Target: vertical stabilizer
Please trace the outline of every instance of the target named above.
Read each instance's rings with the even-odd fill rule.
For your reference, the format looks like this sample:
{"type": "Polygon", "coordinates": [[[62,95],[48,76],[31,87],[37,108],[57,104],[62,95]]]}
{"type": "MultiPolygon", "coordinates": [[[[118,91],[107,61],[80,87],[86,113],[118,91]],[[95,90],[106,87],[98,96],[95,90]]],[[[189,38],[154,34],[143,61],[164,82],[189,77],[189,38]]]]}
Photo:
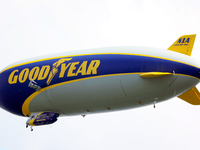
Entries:
{"type": "Polygon", "coordinates": [[[196,34],[191,34],[193,35],[184,35],[178,38],[168,49],[169,50],[185,54],[191,56],[192,51],[194,42],[196,37],[196,34]]]}

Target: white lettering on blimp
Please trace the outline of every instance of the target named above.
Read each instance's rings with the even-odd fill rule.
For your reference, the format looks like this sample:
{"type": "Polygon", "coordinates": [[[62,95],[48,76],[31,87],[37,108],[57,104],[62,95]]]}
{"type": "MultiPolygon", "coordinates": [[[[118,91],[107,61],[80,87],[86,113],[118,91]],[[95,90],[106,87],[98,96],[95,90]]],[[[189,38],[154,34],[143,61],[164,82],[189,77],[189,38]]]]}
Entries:
{"type": "MultiPolygon", "coordinates": [[[[63,78],[64,76],[71,77],[79,75],[86,75],[97,74],[97,70],[100,64],[100,60],[92,60],[87,68],[88,61],[83,61],[79,67],[77,66],[81,63],[80,62],[76,62],[68,63],[69,64],[63,63],[63,58],[61,62],[60,60],[52,65],[54,66],[50,72],[50,67],[49,65],[45,65],[40,68],[39,66],[36,66],[30,70],[29,68],[24,68],[20,73],[17,69],[13,71],[12,71],[8,78],[8,83],[11,84],[15,84],[19,81],[20,83],[24,83],[27,79],[32,80],[43,80],[47,78],[47,85],[49,85],[55,75],[58,71],[58,66],[62,65],[59,73],[59,78],[63,78]],[[57,64],[60,63],[59,65],[57,64]]],[[[67,61],[66,59],[65,61],[67,61]]]]}

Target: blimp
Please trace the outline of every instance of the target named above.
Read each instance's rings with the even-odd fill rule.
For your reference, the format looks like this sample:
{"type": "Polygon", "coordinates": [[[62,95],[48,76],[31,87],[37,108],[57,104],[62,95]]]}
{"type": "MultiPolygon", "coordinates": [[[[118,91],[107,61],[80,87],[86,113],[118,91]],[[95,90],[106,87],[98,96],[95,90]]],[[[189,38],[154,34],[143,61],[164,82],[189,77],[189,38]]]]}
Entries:
{"type": "Polygon", "coordinates": [[[116,111],[136,108],[148,105],[155,107],[155,104],[172,98],[177,97],[193,105],[200,105],[200,94],[196,86],[199,82],[200,78],[200,62],[191,57],[196,34],[184,35],[178,38],[168,49],[164,49],[148,47],[137,47],[131,46],[99,48],[67,52],[48,55],[22,60],[9,65],[0,72],[0,107],[9,112],[16,115],[27,117],[26,127],[30,127],[32,132],[34,126],[46,125],[51,124],[57,121],[59,117],[66,116],[72,116],[79,115],[83,117],[90,114],[116,111]]]}

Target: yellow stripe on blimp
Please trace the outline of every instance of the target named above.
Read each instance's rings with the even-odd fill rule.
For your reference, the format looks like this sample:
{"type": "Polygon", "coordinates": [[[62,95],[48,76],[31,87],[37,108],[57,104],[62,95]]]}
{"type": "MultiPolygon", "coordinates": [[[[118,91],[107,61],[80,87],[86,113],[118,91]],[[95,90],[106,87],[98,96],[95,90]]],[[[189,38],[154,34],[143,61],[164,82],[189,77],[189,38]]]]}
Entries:
{"type": "Polygon", "coordinates": [[[172,75],[172,73],[166,72],[146,72],[148,73],[143,73],[139,76],[145,78],[152,78],[161,76],[166,75],[172,75]]]}
{"type": "Polygon", "coordinates": [[[156,58],[160,59],[167,60],[180,63],[184,64],[198,68],[200,68],[196,66],[191,64],[180,61],[167,58],[157,56],[147,55],[142,54],[126,53],[92,53],[90,54],[81,54],[73,55],[63,56],[48,58],[41,59],[28,62],[26,62],[19,64],[11,66],[7,68],[6,68],[0,72],[1,73],[9,69],[20,66],[29,64],[38,62],[43,61],[55,59],[64,58],[71,57],[82,56],[97,55],[112,55],[110,54],[117,55],[128,55],[141,56],[145,57],[156,58]]]}

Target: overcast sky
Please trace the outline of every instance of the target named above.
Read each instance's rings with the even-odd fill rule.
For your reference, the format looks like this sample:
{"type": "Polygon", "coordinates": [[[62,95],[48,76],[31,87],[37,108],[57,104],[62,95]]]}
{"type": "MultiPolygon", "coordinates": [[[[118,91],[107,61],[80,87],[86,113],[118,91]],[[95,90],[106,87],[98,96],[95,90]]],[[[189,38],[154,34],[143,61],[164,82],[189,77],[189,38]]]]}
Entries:
{"type": "MultiPolygon", "coordinates": [[[[2,0],[0,4],[0,70],[13,62],[30,57],[59,52],[63,52],[83,49],[116,46],[147,46],[167,49],[176,39],[182,35],[189,34],[197,34],[196,40],[194,45],[192,57],[199,59],[200,55],[200,4],[199,0],[168,0],[164,1],[156,0],[61,0],[54,1],[50,0],[10,0],[4,1],[2,0]]],[[[16,149],[23,150],[27,149],[32,150],[41,150],[45,149],[52,150],[58,149],[63,150],[67,149],[72,150],[131,150],[135,149],[172,150],[199,150],[200,146],[200,106],[193,106],[177,98],[176,98],[157,104],[155,109],[151,106],[118,112],[89,115],[84,118],[79,116],[71,117],[62,117],[55,123],[50,126],[35,127],[33,132],[25,128],[25,123],[27,118],[16,116],[0,109],[0,150],[12,150],[16,149]]]]}

